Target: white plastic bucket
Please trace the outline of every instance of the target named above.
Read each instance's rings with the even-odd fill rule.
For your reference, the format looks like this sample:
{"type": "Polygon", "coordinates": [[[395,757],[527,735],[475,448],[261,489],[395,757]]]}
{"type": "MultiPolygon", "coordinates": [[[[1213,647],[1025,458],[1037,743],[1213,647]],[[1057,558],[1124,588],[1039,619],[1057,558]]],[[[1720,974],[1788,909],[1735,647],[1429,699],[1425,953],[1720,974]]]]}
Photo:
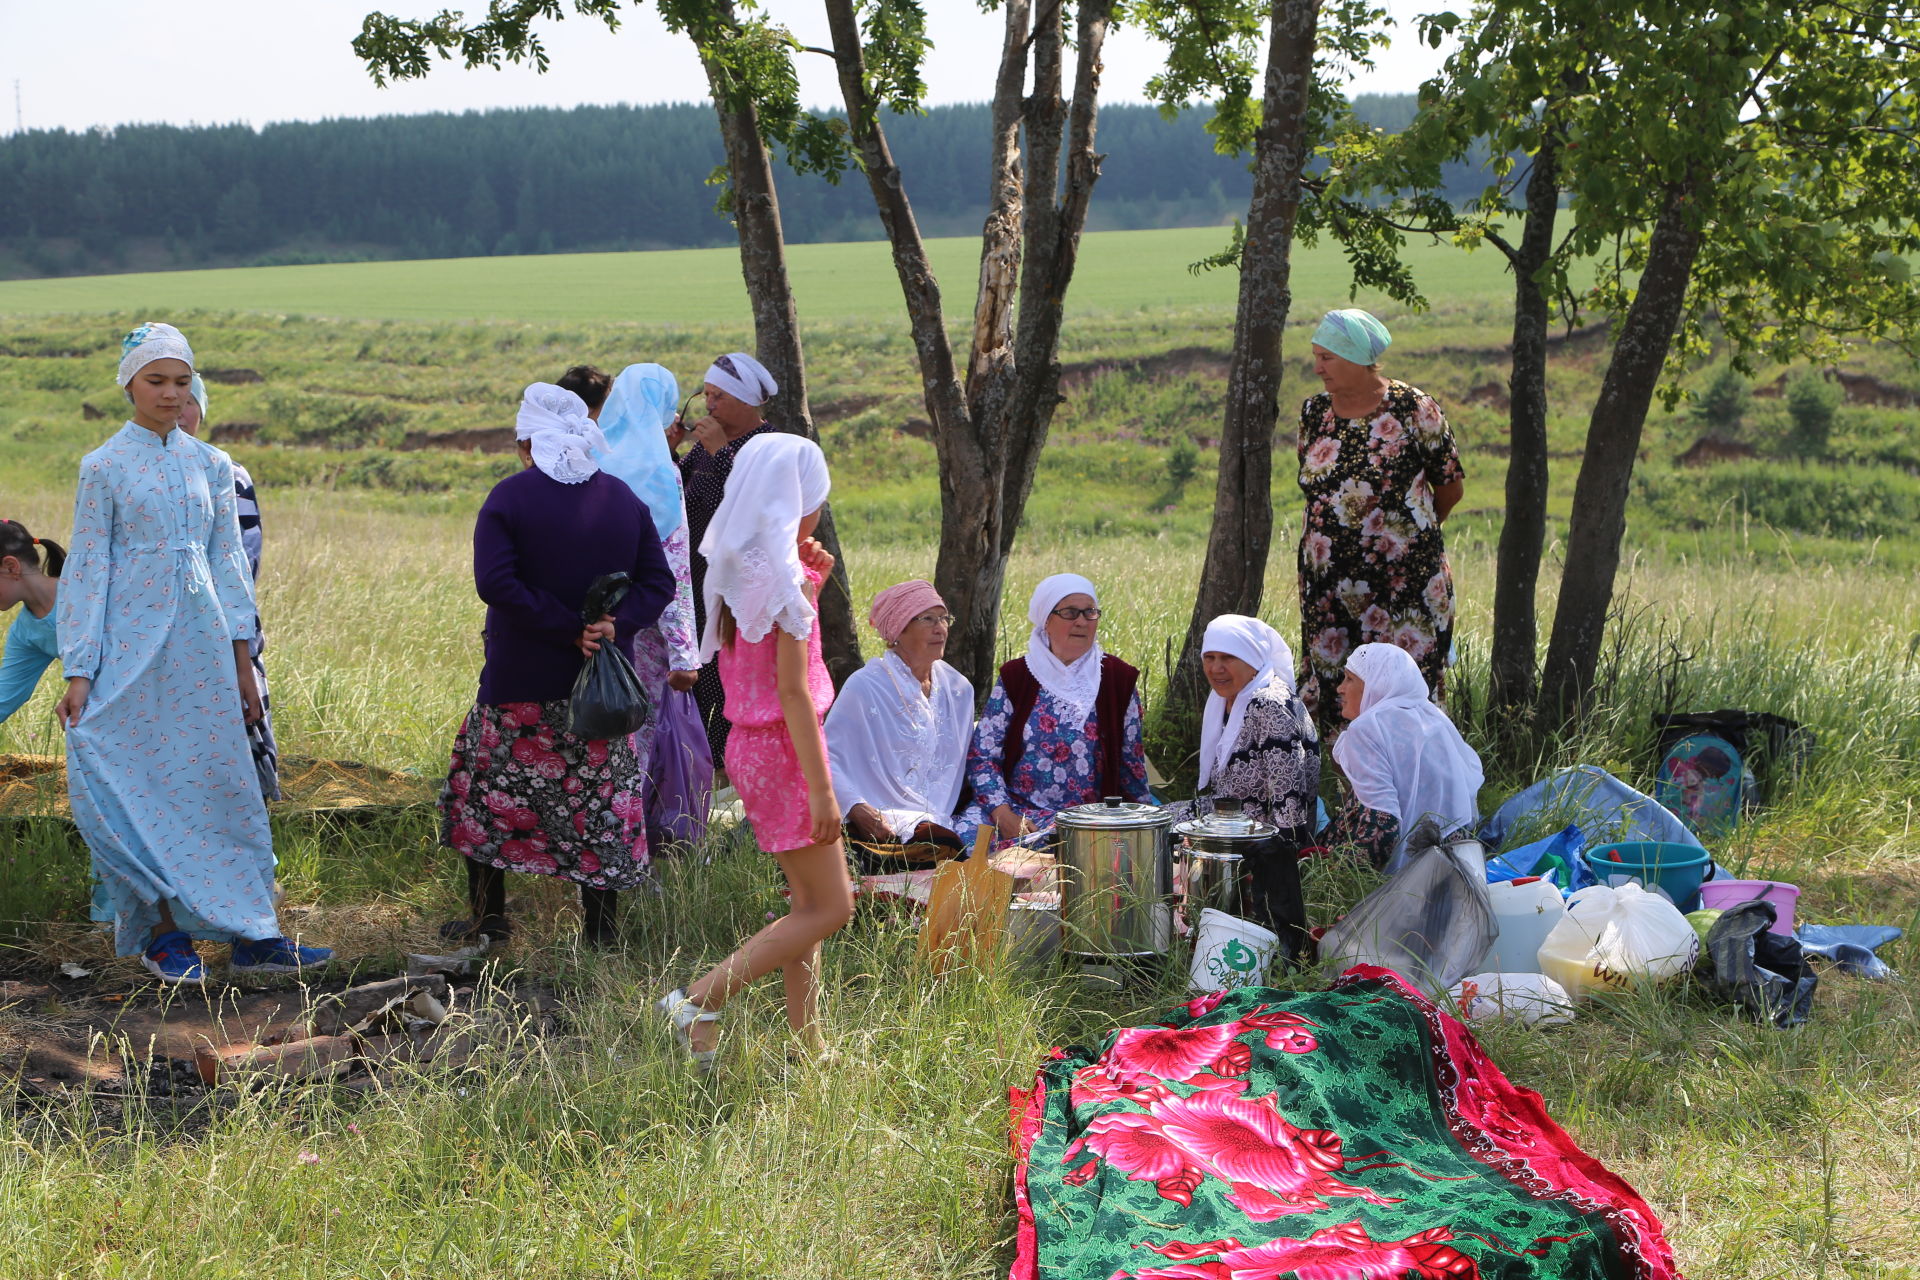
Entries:
{"type": "Polygon", "coordinates": [[[1547,879],[1532,879],[1526,883],[1501,882],[1488,884],[1488,896],[1498,933],[1483,962],[1483,968],[1489,972],[1530,973],[1539,972],[1538,951],[1547,936],[1566,914],[1565,904],[1556,886],[1547,879]]]}
{"type": "Polygon", "coordinates": [[[1197,992],[1214,992],[1263,983],[1268,968],[1279,947],[1278,935],[1260,925],[1211,908],[1201,910],[1190,967],[1190,988],[1197,992]]]}

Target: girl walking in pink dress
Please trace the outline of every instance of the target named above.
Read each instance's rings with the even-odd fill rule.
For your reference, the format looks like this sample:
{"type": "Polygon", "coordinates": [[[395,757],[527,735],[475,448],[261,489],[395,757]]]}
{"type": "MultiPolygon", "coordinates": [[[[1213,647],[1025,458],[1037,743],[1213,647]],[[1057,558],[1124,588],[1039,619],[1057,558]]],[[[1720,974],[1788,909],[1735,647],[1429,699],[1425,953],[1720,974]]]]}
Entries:
{"type": "Polygon", "coordinates": [[[759,931],[702,978],[658,1002],[680,1042],[703,1069],[711,1069],[718,1013],[737,992],[776,968],[782,972],[789,1025],[807,1048],[822,1047],[817,1022],[817,968],[821,943],[850,920],[854,903],[840,839],[842,815],[830,781],[821,723],[834,694],[821,654],[816,595],[833,561],[811,537],[829,490],[828,470],[819,447],[800,436],[772,433],[749,440],[737,455],[721,503],[698,549],[705,559],[703,661],[716,655],[731,729],[724,763],[761,848],[777,859],[791,890],[790,912],[759,931]]]}

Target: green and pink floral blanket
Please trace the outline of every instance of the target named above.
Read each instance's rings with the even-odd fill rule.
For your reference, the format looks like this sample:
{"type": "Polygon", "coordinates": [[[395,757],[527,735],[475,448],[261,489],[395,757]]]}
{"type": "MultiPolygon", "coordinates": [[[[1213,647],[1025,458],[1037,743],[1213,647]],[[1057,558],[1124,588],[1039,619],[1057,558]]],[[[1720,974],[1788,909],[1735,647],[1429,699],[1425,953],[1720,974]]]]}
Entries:
{"type": "Polygon", "coordinates": [[[1019,1231],[1013,1280],[1668,1280],[1678,1275],[1656,1215],[1627,1183],[1580,1150],[1547,1114],[1538,1094],[1511,1085],[1465,1029],[1387,970],[1361,967],[1327,991],[1293,993],[1257,987],[1199,998],[1154,1025],[1119,1030],[1096,1053],[1056,1050],[1029,1091],[1015,1091],[1013,1115],[1019,1231]]]}

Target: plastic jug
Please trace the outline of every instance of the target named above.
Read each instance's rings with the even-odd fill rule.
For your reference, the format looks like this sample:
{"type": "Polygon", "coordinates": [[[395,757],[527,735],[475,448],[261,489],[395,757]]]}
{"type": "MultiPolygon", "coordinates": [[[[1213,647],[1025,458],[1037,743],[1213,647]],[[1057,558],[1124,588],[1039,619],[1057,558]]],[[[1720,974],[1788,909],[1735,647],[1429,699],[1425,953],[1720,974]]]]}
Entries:
{"type": "Polygon", "coordinates": [[[1547,936],[1565,916],[1565,904],[1556,884],[1538,876],[1488,884],[1488,896],[1498,933],[1483,963],[1485,969],[1492,972],[1526,973],[1541,972],[1537,952],[1547,936]]]}

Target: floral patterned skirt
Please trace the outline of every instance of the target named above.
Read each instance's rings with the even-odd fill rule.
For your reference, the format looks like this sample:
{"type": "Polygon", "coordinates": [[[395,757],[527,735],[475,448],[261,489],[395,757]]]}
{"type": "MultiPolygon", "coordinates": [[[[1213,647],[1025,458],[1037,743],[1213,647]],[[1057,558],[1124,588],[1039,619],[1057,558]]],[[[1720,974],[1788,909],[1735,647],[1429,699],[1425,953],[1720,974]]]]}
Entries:
{"type": "Polygon", "coordinates": [[[566,731],[567,699],[540,703],[476,704],[463,722],[453,744],[450,771],[440,797],[443,843],[465,856],[506,871],[559,876],[591,888],[623,891],[643,881],[650,861],[642,807],[640,766],[630,738],[584,740],[566,731]]]}

